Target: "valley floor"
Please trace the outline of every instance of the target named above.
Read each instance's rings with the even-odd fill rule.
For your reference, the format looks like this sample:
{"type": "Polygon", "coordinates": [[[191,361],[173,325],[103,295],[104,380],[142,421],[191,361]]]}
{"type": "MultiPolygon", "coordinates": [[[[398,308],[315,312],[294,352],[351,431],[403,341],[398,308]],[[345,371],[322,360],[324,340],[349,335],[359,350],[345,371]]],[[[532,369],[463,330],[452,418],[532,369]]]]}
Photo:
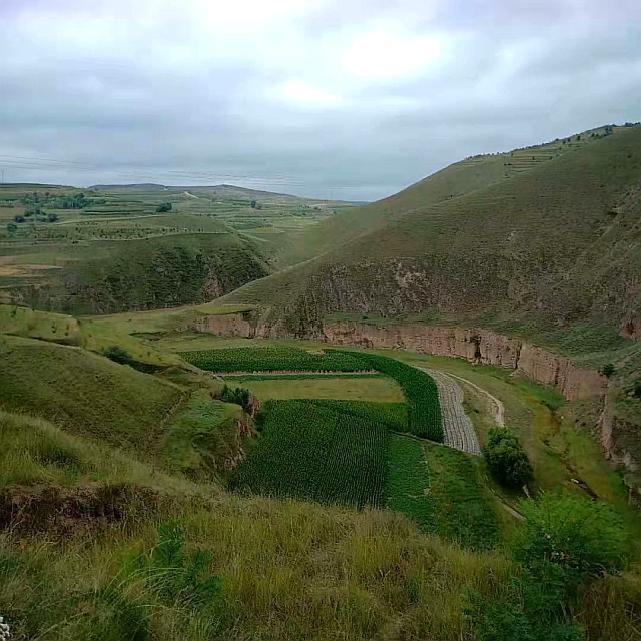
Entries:
{"type": "MultiPolygon", "coordinates": [[[[0,456],[0,609],[16,639],[199,639],[475,639],[475,621],[466,614],[472,593],[496,603],[507,598],[511,582],[521,571],[509,551],[523,529],[522,492],[503,488],[491,478],[480,453],[493,426],[505,424],[520,438],[535,471],[529,494],[560,491],[607,505],[624,526],[634,560],[640,559],[641,519],[628,502],[624,483],[603,457],[592,436],[575,425],[590,410],[581,403],[565,403],[558,393],[498,368],[395,350],[351,350],[347,356],[325,351],[328,345],[306,341],[249,340],[190,333],[183,325],[192,310],[180,309],[76,319],[27,315],[21,328],[17,320],[0,339],[0,435],[5,446],[0,456]],[[384,357],[432,374],[438,385],[447,448],[410,432],[407,389],[401,379],[355,363],[359,354],[384,357]],[[64,328],[74,345],[52,344],[52,324],[64,328]],[[102,356],[116,345],[124,352],[117,363],[102,356]],[[266,354],[292,366],[269,367],[266,354]],[[248,389],[247,405],[233,390],[248,389]]],[[[641,580],[634,571],[589,582],[570,607],[571,619],[585,627],[588,640],[633,641],[640,634],[641,580]]]]}

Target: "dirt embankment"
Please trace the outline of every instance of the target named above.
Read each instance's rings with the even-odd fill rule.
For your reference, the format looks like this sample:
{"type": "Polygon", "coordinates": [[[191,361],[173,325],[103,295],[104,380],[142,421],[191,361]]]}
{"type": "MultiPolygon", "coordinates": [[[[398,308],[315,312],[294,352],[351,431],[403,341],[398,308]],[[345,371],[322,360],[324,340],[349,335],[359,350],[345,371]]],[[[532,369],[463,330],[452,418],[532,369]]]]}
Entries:
{"type": "MultiPolygon", "coordinates": [[[[334,345],[395,348],[435,355],[464,358],[472,362],[494,365],[511,369],[541,383],[556,386],[567,400],[577,400],[604,396],[607,388],[607,379],[596,371],[578,367],[567,358],[528,344],[519,339],[511,338],[485,330],[464,329],[452,327],[433,327],[422,325],[412,325],[381,328],[350,322],[337,322],[323,325],[322,335],[313,337],[334,345]]],[[[220,336],[291,338],[279,325],[266,326],[241,313],[201,317],[194,329],[220,336]]]]}

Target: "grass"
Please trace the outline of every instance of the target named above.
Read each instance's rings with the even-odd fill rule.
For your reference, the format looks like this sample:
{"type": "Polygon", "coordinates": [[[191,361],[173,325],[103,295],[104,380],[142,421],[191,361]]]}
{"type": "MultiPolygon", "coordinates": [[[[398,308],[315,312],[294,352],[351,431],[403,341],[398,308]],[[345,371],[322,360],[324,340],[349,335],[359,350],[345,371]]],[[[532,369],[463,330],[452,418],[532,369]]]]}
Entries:
{"type": "Polygon", "coordinates": [[[26,307],[15,305],[0,305],[0,334],[8,334],[68,344],[79,344],[81,339],[78,321],[72,316],[36,310],[26,307]]]}
{"type": "Polygon", "coordinates": [[[183,395],[180,387],[77,348],[61,346],[18,337],[0,336],[0,406],[9,411],[24,412],[50,420],[71,433],[135,451],[142,456],[149,456],[157,446],[164,420],[183,395]]]}
{"type": "Polygon", "coordinates": [[[225,377],[230,384],[246,387],[261,400],[308,399],[335,399],[403,403],[404,397],[400,389],[392,379],[381,377],[372,377],[364,375],[352,376],[346,375],[334,377],[328,376],[306,377],[301,378],[294,376],[264,378],[256,377],[225,377]]]}
{"type": "Polygon", "coordinates": [[[196,390],[183,405],[168,425],[164,436],[163,452],[169,468],[182,473],[195,480],[207,480],[218,476],[237,459],[242,443],[242,438],[237,424],[242,418],[242,413],[237,405],[233,405],[213,400],[206,390],[196,390]]]}
{"type": "Polygon", "coordinates": [[[230,487],[242,492],[250,492],[271,496],[292,496],[324,503],[349,505],[361,508],[382,505],[388,432],[383,423],[369,422],[356,403],[328,403],[320,401],[271,401],[265,404],[260,436],[246,460],[230,476],[230,487]]]}
{"type": "Polygon", "coordinates": [[[172,493],[193,494],[195,489],[182,479],[164,473],[116,449],[70,434],[46,420],[0,410],[0,436],[3,446],[0,452],[0,490],[14,486],[39,486],[52,485],[64,487],[74,487],[99,482],[105,484],[127,484],[172,493]]]}
{"type": "Polygon", "coordinates": [[[390,437],[388,464],[388,469],[385,488],[386,504],[389,509],[405,514],[415,521],[425,532],[433,532],[436,528],[436,508],[433,500],[430,495],[430,478],[422,442],[401,435],[395,434],[390,437]]]}
{"type": "Polygon", "coordinates": [[[319,639],[353,640],[371,638],[392,629],[410,639],[436,638],[440,641],[457,641],[469,634],[470,625],[460,610],[467,590],[474,589],[491,597],[497,590],[496,584],[509,573],[510,562],[495,554],[471,554],[421,534],[408,521],[388,513],[370,511],[361,513],[300,502],[230,497],[202,509],[185,504],[179,509],[186,540],[178,549],[189,559],[199,550],[208,554],[202,577],[219,577],[220,587],[213,614],[195,602],[184,601],[172,588],[172,575],[160,575],[158,581],[149,581],[134,559],[152,560],[160,542],[158,521],[143,523],[134,528],[109,527],[99,536],[78,531],[55,545],[36,538],[22,543],[4,533],[0,539],[0,607],[18,641],[40,638],[48,641],[139,638],[135,630],[147,630],[148,637],[160,641],[252,638],[257,641],[319,639]]]}
{"type": "Polygon", "coordinates": [[[436,516],[436,532],[445,538],[456,541],[465,546],[477,549],[486,549],[494,547],[499,542],[499,523],[495,510],[495,503],[485,486],[481,474],[480,461],[455,450],[442,446],[426,445],[425,449],[430,478],[430,498],[434,501],[436,516]]]}

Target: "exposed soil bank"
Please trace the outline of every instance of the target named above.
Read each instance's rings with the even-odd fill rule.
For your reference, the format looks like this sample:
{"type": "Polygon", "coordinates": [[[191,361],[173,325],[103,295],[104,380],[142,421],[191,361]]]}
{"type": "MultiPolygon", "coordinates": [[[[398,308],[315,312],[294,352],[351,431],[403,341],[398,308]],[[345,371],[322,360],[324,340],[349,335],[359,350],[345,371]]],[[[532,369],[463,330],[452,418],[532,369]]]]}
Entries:
{"type": "MultiPolygon", "coordinates": [[[[324,323],[321,335],[307,336],[334,345],[346,345],[379,348],[395,348],[426,354],[464,358],[472,362],[499,366],[513,370],[543,384],[555,386],[567,400],[578,400],[605,396],[607,388],[607,379],[596,371],[578,367],[567,358],[528,344],[519,339],[511,338],[485,330],[464,329],[452,327],[436,327],[421,325],[398,326],[382,328],[351,322],[324,323]]],[[[278,325],[268,326],[255,321],[249,314],[232,314],[204,316],[196,324],[194,329],[220,336],[235,336],[249,338],[295,338],[278,325]]]]}

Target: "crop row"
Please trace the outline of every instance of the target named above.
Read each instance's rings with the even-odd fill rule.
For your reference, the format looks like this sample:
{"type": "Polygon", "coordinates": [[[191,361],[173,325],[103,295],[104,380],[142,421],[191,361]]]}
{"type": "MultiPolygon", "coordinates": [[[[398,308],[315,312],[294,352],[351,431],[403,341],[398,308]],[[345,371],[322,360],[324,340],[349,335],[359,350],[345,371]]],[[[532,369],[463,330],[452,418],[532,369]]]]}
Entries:
{"type": "Polygon", "coordinates": [[[301,349],[284,347],[270,347],[266,348],[229,348],[201,351],[182,352],[182,358],[201,369],[216,372],[304,371],[320,372],[325,371],[350,372],[367,370],[367,365],[354,355],[336,351],[320,353],[311,353],[301,349]]]}
{"type": "MultiPolygon", "coordinates": [[[[384,502],[384,489],[387,467],[389,432],[384,423],[371,420],[376,411],[360,409],[357,402],[349,403],[326,401],[293,400],[289,401],[269,401],[264,405],[261,434],[247,458],[231,475],[228,483],[232,489],[274,496],[292,496],[324,503],[349,505],[361,508],[367,505],[382,506],[384,502]]],[[[396,410],[390,410],[392,416],[396,410]]]]}
{"type": "Polygon", "coordinates": [[[437,442],[443,442],[444,438],[442,416],[437,385],[433,379],[425,372],[392,358],[370,353],[352,352],[328,350],[328,354],[333,353],[349,355],[359,359],[366,367],[376,370],[396,380],[402,389],[406,398],[408,406],[408,413],[409,431],[417,436],[427,438],[437,442]]]}

